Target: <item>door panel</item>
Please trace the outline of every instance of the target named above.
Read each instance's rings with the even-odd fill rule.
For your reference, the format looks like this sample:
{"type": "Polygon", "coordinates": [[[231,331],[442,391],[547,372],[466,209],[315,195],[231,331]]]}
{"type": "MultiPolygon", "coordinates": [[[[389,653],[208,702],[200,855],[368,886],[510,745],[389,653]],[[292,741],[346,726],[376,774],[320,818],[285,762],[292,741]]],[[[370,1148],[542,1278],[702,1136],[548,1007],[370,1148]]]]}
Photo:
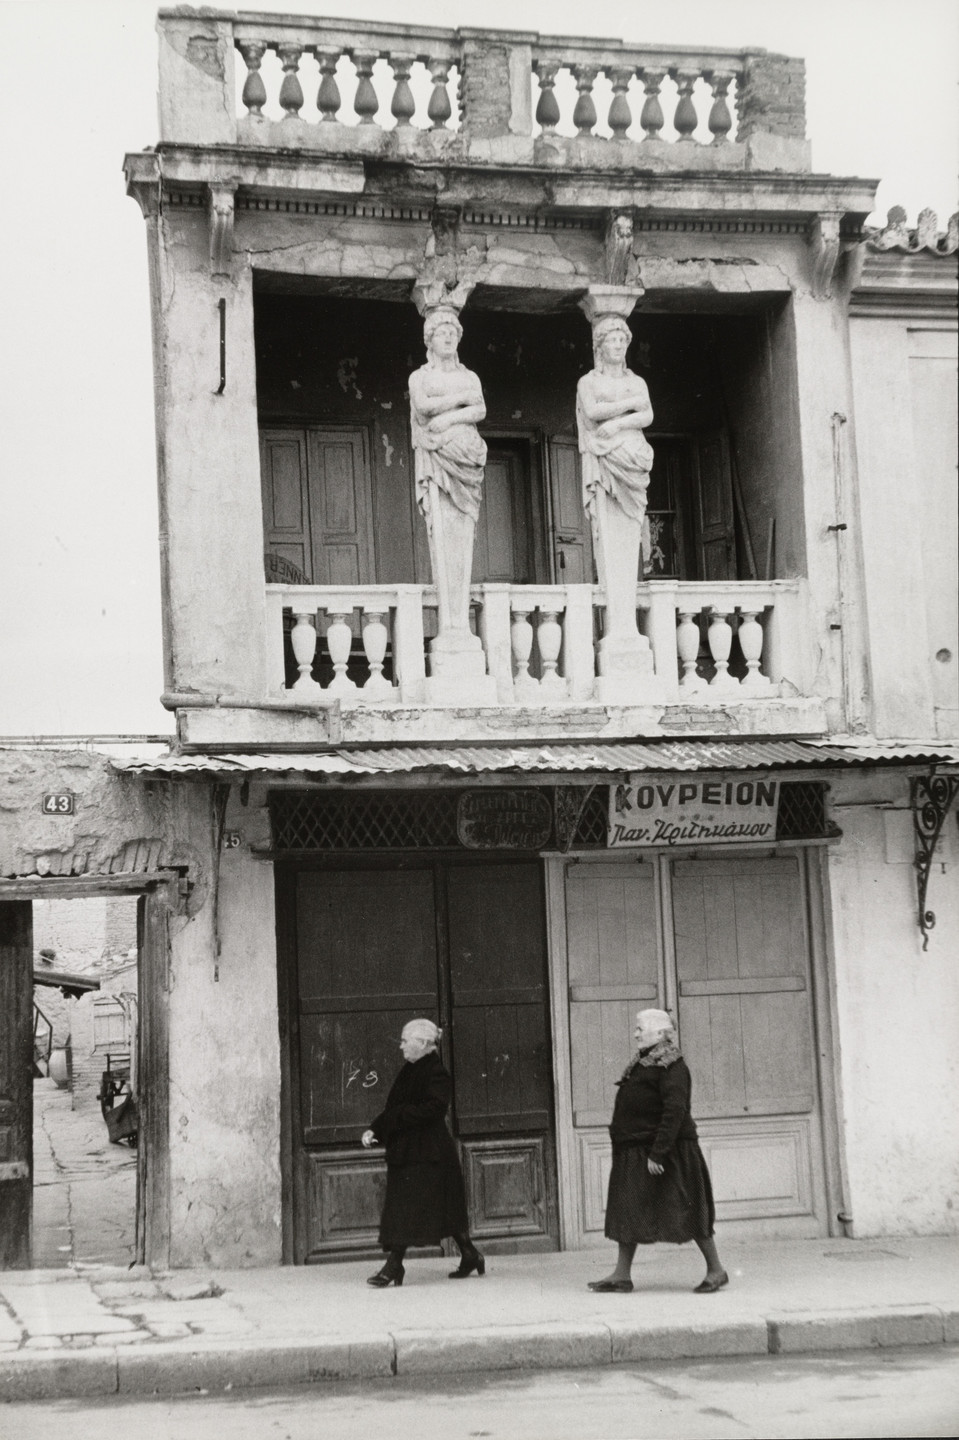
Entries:
{"type": "Polygon", "coordinates": [[[569,999],[573,1113],[575,1126],[608,1125],[616,1083],[631,1054],[635,1010],[659,1004],[659,968],[656,925],[654,867],[632,861],[624,864],[585,864],[568,868],[566,893],[569,999]]]}
{"type": "Polygon", "coordinates": [[[701,437],[699,443],[700,536],[701,578],[707,580],[736,578],[736,563],[731,478],[727,439],[724,431],[717,431],[701,437]]]}
{"type": "Polygon", "coordinates": [[[374,583],[375,578],[373,547],[372,499],[365,432],[358,429],[316,429],[307,430],[307,441],[312,522],[313,573],[316,584],[349,585],[374,583]]]}
{"type": "Polygon", "coordinates": [[[32,908],[30,901],[0,902],[0,1269],[27,1269],[31,1262],[32,1185],[32,1084],[33,1039],[32,1034],[32,976],[33,954],[32,908]]]}
{"type": "Polygon", "coordinates": [[[532,583],[535,579],[532,551],[532,484],[528,446],[513,445],[494,440],[489,442],[481,505],[475,532],[471,579],[472,583],[491,582],[532,583]]]}
{"type": "Polygon", "coordinates": [[[267,552],[281,556],[292,563],[301,573],[311,579],[312,561],[310,531],[309,500],[305,437],[303,432],[280,429],[267,429],[260,434],[262,499],[264,520],[264,547],[267,552]]]}
{"type": "Polygon", "coordinates": [[[693,1113],[699,1122],[704,1151],[714,1162],[713,1180],[719,1218],[780,1222],[780,1233],[826,1234],[826,1211],[809,982],[809,964],[799,857],[793,856],[671,862],[673,927],[679,1001],[680,1041],[693,1076],[693,1113]]]}
{"type": "Polygon", "coordinates": [[[552,532],[555,584],[591,584],[595,582],[595,573],[590,526],[584,510],[579,455],[575,438],[553,437],[548,443],[549,479],[552,510],[552,532]]]}
{"type": "Polygon", "coordinates": [[[553,1249],[554,1179],[551,1078],[552,1060],[547,1021],[545,917],[540,866],[535,862],[450,867],[447,878],[450,992],[456,1135],[462,1139],[472,1226],[485,1238],[538,1237],[544,1246],[553,1249]]]}

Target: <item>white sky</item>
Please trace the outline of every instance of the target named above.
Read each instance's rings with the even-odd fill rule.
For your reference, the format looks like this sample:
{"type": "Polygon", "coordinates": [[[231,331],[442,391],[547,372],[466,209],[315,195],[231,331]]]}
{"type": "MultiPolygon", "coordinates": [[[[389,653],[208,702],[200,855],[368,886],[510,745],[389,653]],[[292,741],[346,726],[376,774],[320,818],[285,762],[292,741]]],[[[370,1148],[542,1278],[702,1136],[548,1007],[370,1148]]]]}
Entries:
{"type": "MultiPolygon", "coordinates": [[[[162,685],[152,382],[144,222],[134,201],[124,197],[122,155],[156,142],[154,0],[0,0],[4,213],[0,240],[0,734],[161,733],[173,727],[157,701],[162,685]]],[[[578,5],[565,0],[485,0],[329,0],[334,15],[432,24],[513,26],[553,33],[602,35],[649,43],[764,47],[807,59],[807,123],[816,171],[881,179],[878,209],[905,204],[911,220],[927,204],[944,220],[956,208],[958,156],[956,101],[959,7],[951,0],[688,0],[672,5],[600,0],[578,5]]],[[[304,13],[316,8],[297,0],[268,0],[250,9],[304,13]]]]}

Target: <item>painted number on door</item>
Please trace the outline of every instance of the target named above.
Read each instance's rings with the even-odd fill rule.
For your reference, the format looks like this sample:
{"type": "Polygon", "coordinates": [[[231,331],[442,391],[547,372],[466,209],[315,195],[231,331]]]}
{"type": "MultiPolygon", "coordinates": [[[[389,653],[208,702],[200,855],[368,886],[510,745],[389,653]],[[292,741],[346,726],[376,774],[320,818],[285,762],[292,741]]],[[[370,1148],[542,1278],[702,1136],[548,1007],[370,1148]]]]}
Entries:
{"type": "Polygon", "coordinates": [[[75,798],[73,794],[68,792],[61,792],[43,795],[41,809],[44,814],[59,815],[71,815],[75,813],[75,798]]]}

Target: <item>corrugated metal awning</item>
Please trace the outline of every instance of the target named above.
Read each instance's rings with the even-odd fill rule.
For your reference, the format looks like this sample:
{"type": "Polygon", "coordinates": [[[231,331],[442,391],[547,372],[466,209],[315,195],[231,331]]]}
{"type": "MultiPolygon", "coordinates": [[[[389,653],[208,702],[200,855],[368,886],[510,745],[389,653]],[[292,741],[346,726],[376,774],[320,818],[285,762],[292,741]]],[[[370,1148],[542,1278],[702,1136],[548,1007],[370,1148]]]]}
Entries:
{"type": "Polygon", "coordinates": [[[790,739],[753,740],[673,739],[642,742],[592,742],[516,745],[401,745],[380,747],[342,747],[329,751],[308,753],[174,754],[146,759],[115,759],[112,767],[124,773],[201,779],[304,775],[339,777],[412,774],[422,772],[474,775],[493,773],[626,773],[649,771],[749,770],[895,764],[959,763],[959,750],[946,746],[899,746],[790,739]]]}

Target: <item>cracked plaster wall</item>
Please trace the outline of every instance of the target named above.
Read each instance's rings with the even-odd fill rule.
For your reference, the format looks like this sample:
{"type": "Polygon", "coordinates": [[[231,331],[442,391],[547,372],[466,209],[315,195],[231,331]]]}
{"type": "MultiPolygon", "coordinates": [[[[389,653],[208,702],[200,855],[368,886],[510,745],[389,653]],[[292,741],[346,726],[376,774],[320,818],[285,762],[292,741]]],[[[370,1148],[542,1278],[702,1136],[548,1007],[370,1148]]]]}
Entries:
{"type": "MultiPolygon", "coordinates": [[[[249,845],[267,840],[269,822],[259,794],[244,808],[235,798],[226,816],[227,829],[239,831],[242,843],[221,853],[217,946],[212,903],[190,917],[171,917],[171,966],[169,1000],[170,1082],[171,1265],[182,1268],[207,1264],[222,1268],[274,1264],[281,1261],[280,1068],[273,865],[253,857],[249,845]]],[[[190,842],[199,845],[207,832],[208,816],[196,810],[190,842]]]]}

